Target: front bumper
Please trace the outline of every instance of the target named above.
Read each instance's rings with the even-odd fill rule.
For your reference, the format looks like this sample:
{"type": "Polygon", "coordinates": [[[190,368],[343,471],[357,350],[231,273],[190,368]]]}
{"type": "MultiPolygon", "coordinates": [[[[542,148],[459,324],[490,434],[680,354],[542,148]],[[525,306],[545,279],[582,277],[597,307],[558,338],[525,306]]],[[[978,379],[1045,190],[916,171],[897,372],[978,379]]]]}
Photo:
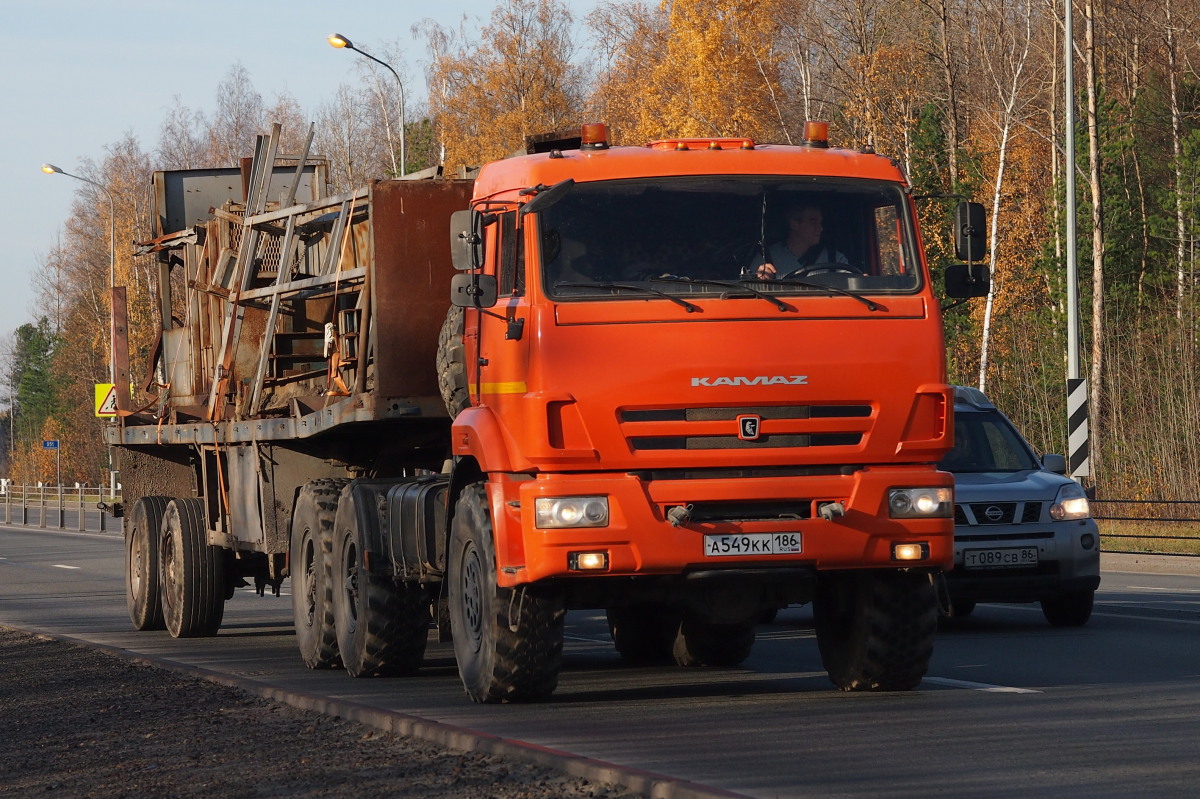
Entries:
{"type": "Polygon", "coordinates": [[[960,528],[954,547],[954,570],[946,574],[948,588],[954,600],[1009,602],[1033,602],[1077,591],[1094,590],[1100,583],[1099,531],[1093,518],[1071,521],[1029,525],[1003,525],[992,528],[973,527],[966,530],[960,528]],[[1037,548],[1037,565],[994,568],[969,568],[968,550],[1023,550],[1037,548]]]}
{"type": "Polygon", "coordinates": [[[819,569],[883,568],[947,568],[952,561],[952,518],[891,520],[886,513],[888,488],[954,485],[952,476],[927,466],[906,467],[863,467],[849,474],[779,475],[653,479],[636,473],[540,475],[532,479],[495,479],[488,484],[497,531],[497,558],[500,581],[508,586],[555,577],[670,575],[725,569],[748,570],[803,566],[819,569]],[[609,525],[602,528],[540,529],[534,526],[533,509],[537,496],[608,496],[610,506],[609,525]],[[705,535],[747,535],[794,532],[800,536],[801,551],[792,555],[705,556],[705,535]],[[609,568],[595,573],[571,570],[572,552],[605,552],[609,568]],[[891,554],[894,543],[921,543],[927,546],[926,558],[898,563],[891,554]],[[681,506],[693,508],[692,520],[677,527],[668,522],[668,510],[681,506]],[[841,503],[846,514],[829,520],[819,517],[819,506],[829,502],[841,503]]]}

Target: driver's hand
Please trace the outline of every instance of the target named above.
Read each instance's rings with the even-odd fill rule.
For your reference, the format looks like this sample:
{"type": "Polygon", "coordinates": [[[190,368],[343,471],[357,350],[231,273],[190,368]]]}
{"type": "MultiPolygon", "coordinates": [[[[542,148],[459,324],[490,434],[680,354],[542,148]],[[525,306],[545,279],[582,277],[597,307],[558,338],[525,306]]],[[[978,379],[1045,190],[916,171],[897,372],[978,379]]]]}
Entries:
{"type": "Polygon", "coordinates": [[[759,279],[774,279],[777,274],[777,270],[772,263],[767,262],[757,266],[756,275],[759,279]]]}

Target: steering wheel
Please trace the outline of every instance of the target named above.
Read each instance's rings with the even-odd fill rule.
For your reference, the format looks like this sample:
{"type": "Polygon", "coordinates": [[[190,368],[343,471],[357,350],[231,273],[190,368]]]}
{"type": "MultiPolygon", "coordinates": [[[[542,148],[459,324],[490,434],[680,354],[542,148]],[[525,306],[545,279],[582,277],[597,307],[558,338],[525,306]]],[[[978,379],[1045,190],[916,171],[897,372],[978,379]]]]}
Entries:
{"type": "Polygon", "coordinates": [[[777,279],[784,280],[800,277],[807,277],[822,274],[845,274],[855,276],[863,276],[865,272],[849,264],[829,262],[821,262],[797,268],[777,279]]]}

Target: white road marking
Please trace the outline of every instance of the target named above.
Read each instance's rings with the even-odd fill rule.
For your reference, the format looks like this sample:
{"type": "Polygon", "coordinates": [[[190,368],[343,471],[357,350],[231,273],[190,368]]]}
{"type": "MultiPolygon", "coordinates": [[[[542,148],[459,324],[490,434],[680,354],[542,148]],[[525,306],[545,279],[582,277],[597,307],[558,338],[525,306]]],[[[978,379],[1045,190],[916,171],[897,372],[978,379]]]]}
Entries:
{"type": "Polygon", "coordinates": [[[1040,690],[1003,686],[967,681],[927,676],[922,681],[948,687],[999,693],[1034,694],[1043,693],[1040,690]]]}
{"type": "Polygon", "coordinates": [[[77,566],[64,565],[60,564],[54,564],[53,567],[56,568],[72,570],[77,570],[81,568],[77,566]]]}
{"type": "Polygon", "coordinates": [[[1173,593],[1185,593],[1200,594],[1200,589],[1176,588],[1157,586],[1143,586],[1131,585],[1126,587],[1127,589],[1173,593]]]}

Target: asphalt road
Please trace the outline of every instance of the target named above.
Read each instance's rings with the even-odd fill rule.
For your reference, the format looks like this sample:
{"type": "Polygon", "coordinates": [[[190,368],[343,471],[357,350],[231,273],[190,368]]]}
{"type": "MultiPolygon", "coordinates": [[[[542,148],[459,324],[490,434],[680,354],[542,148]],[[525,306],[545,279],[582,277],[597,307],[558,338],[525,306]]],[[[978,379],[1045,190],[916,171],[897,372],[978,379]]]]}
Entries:
{"type": "Polygon", "coordinates": [[[899,694],[842,694],[833,689],[822,670],[807,608],[787,609],[774,624],[760,627],[759,640],[745,667],[734,669],[632,668],[616,657],[600,613],[569,613],[564,669],[553,700],[531,705],[477,707],[465,699],[448,644],[431,643],[422,674],[404,680],[353,680],[343,673],[307,671],[294,650],[287,583],[280,598],[243,591],[228,603],[222,632],[213,640],[174,640],[164,632],[135,633],[126,617],[119,537],[0,528],[0,625],[79,639],[210,672],[319,707],[328,701],[373,712],[398,728],[466,747],[491,736],[579,758],[594,769],[610,762],[629,775],[644,772],[748,796],[1193,796],[1200,784],[1200,575],[1105,571],[1093,620],[1081,629],[1050,629],[1036,606],[981,605],[974,615],[941,629],[929,674],[918,691],[899,694]]]}

